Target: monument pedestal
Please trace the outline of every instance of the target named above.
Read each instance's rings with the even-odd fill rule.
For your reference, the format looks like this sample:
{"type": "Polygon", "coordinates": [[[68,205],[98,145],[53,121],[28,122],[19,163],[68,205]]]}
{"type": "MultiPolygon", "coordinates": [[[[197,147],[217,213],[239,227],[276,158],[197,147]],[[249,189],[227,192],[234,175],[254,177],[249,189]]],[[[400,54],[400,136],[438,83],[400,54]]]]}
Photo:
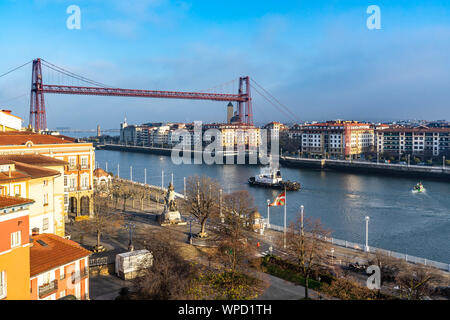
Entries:
{"type": "Polygon", "coordinates": [[[162,226],[167,225],[185,225],[188,223],[183,221],[181,218],[181,214],[178,212],[180,211],[164,211],[160,218],[160,223],[162,226]]]}

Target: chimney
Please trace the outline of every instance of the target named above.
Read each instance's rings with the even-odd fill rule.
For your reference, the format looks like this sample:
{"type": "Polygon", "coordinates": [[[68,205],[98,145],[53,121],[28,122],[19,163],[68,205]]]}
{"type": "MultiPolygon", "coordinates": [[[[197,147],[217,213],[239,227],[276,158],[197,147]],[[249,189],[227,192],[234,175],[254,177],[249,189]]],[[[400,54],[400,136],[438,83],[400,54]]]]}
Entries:
{"type": "Polygon", "coordinates": [[[32,236],[36,236],[39,235],[39,228],[36,227],[32,229],[32,236]]]}

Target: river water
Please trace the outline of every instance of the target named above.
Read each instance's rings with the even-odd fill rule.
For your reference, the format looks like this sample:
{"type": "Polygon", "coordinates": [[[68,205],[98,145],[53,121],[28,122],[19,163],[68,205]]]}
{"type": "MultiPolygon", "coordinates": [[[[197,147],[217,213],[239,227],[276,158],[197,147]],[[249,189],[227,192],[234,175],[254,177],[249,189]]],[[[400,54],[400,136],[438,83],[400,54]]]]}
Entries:
{"type": "MultiPolygon", "coordinates": [[[[410,190],[418,181],[411,178],[376,175],[366,175],[308,169],[282,167],[281,172],[284,180],[299,181],[302,186],[301,191],[287,193],[287,221],[293,220],[301,205],[305,205],[305,216],[314,219],[319,218],[325,227],[332,230],[332,237],[360,243],[365,243],[365,216],[369,216],[369,245],[447,263],[450,263],[450,183],[422,180],[426,189],[426,193],[414,193],[410,190]]],[[[130,178],[130,166],[132,166],[132,177],[134,181],[144,182],[144,167],[147,171],[147,183],[160,186],[162,182],[162,171],[164,171],[164,184],[166,188],[173,172],[175,191],[183,192],[183,177],[194,175],[206,175],[218,180],[222,184],[224,192],[249,189],[262,216],[267,217],[267,199],[273,200],[280,190],[251,187],[246,183],[249,177],[259,173],[260,168],[255,166],[237,165],[174,165],[170,157],[148,154],[101,150],[96,150],[96,158],[99,166],[105,169],[107,162],[108,170],[117,175],[118,163],[121,178],[130,178]]],[[[270,207],[270,224],[283,225],[283,207],[270,207]]]]}

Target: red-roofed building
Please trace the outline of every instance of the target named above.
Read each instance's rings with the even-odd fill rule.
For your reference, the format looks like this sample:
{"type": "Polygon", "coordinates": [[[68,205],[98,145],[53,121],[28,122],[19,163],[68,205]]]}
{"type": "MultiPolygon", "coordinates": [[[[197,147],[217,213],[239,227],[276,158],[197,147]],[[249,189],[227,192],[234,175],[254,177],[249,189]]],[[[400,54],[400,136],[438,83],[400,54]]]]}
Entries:
{"type": "Polygon", "coordinates": [[[52,234],[40,234],[32,237],[32,244],[30,250],[30,274],[31,296],[31,300],[54,300],[62,298],[69,295],[74,295],[77,299],[84,300],[89,300],[89,267],[88,258],[91,252],[85,249],[75,242],[52,234]]]}
{"type": "MultiPolygon", "coordinates": [[[[58,160],[66,162],[63,175],[64,189],[62,199],[62,205],[66,216],[71,215],[76,218],[87,218],[93,213],[93,170],[95,166],[95,155],[92,143],[78,143],[72,138],[60,135],[40,134],[27,131],[9,131],[7,132],[0,132],[0,155],[24,154],[25,155],[43,155],[58,160]]],[[[28,164],[34,164],[42,160],[30,158],[28,164]]]]}

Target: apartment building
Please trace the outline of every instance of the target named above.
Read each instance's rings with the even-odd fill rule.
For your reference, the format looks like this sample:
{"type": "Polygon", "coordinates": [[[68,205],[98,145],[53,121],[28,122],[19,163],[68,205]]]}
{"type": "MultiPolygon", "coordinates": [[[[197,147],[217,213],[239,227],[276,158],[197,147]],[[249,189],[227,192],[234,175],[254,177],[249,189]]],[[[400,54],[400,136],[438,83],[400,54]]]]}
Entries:
{"type": "Polygon", "coordinates": [[[65,236],[65,230],[64,193],[63,179],[64,175],[64,168],[67,163],[63,161],[39,155],[29,155],[0,155],[0,188],[1,194],[5,196],[18,197],[33,199],[34,203],[30,206],[29,219],[29,234],[31,234],[33,229],[39,230],[43,232],[53,233],[61,236],[65,236]]]}
{"type": "MultiPolygon", "coordinates": [[[[203,125],[204,140],[209,140],[210,138],[207,130],[211,129],[215,129],[219,131],[221,139],[220,141],[222,148],[230,148],[235,149],[239,145],[243,145],[247,148],[252,147],[257,147],[261,144],[260,129],[252,125],[240,123],[215,123],[211,124],[207,124],[203,125]]],[[[208,141],[204,143],[209,144],[208,141]]]]}
{"type": "Polygon", "coordinates": [[[373,151],[374,143],[374,129],[369,123],[360,123],[356,121],[339,121],[329,121],[322,123],[307,124],[296,129],[298,135],[301,131],[301,151],[304,156],[320,156],[324,157],[329,156],[343,158],[358,157],[367,152],[373,151]]]}
{"type": "Polygon", "coordinates": [[[409,154],[421,156],[450,156],[450,128],[440,127],[436,127],[430,128],[425,126],[413,127],[404,127],[396,126],[376,131],[376,146],[377,152],[395,155],[409,154]]]}
{"type": "Polygon", "coordinates": [[[18,197],[2,196],[0,198],[0,300],[26,300],[30,299],[30,254],[29,231],[29,207],[35,202],[32,200],[18,197]]]}
{"type": "Polygon", "coordinates": [[[63,177],[64,195],[63,200],[65,213],[72,216],[77,219],[81,219],[89,217],[92,213],[93,207],[92,199],[93,193],[93,170],[95,166],[95,155],[92,143],[79,143],[74,139],[67,136],[39,134],[27,131],[11,131],[7,132],[0,132],[0,155],[27,154],[25,155],[35,154],[42,155],[69,163],[65,166],[63,177]]]}
{"type": "Polygon", "coordinates": [[[30,249],[30,272],[29,277],[30,287],[28,294],[32,300],[54,300],[62,298],[69,295],[73,295],[79,300],[89,300],[89,269],[88,258],[91,252],[83,248],[76,242],[50,234],[40,234],[32,237],[32,245],[30,249]]]}

